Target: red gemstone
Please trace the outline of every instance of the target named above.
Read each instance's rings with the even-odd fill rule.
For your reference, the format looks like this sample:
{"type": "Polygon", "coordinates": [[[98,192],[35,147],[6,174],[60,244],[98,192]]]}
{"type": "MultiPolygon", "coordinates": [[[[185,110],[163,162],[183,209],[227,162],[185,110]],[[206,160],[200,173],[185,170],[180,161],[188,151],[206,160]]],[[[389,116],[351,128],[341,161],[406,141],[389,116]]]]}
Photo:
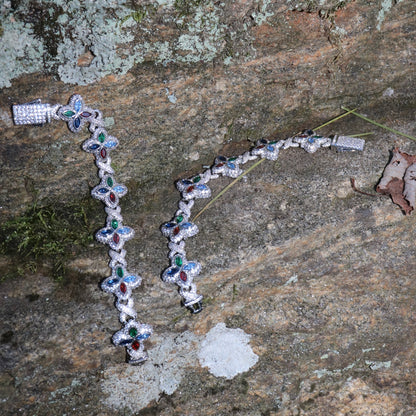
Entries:
{"type": "Polygon", "coordinates": [[[139,341],[135,340],[131,345],[132,349],[136,351],[140,348],[140,344],[139,341]]]}
{"type": "Polygon", "coordinates": [[[217,167],[221,167],[224,166],[224,163],[219,163],[215,166],[217,167]]]}
{"type": "Polygon", "coordinates": [[[114,193],[110,193],[109,197],[111,202],[115,203],[114,202],[116,201],[116,197],[114,193]]]}
{"type": "Polygon", "coordinates": [[[113,236],[113,241],[116,245],[117,244],[120,242],[120,237],[116,232],[113,236]]]}
{"type": "Polygon", "coordinates": [[[175,227],[173,230],[173,234],[175,235],[179,234],[180,230],[180,228],[179,227],[175,227]]]}
{"type": "Polygon", "coordinates": [[[120,290],[124,295],[127,291],[127,287],[125,283],[123,281],[120,285],[120,290]]]}
{"type": "Polygon", "coordinates": [[[100,152],[100,154],[103,159],[106,158],[107,154],[106,150],[103,148],[102,148],[100,152]]]}
{"type": "Polygon", "coordinates": [[[180,279],[185,282],[187,281],[187,276],[185,272],[181,271],[180,275],[180,279]]]}
{"type": "Polygon", "coordinates": [[[187,193],[190,193],[195,189],[194,186],[191,186],[187,188],[187,193]]]}

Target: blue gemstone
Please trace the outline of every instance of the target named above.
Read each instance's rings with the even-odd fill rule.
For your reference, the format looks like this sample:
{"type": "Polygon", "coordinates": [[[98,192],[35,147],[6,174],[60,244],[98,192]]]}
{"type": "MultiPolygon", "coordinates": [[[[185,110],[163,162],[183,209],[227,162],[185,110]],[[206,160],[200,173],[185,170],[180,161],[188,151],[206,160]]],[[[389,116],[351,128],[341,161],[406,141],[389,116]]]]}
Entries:
{"type": "Polygon", "coordinates": [[[112,234],[114,230],[112,229],[105,229],[101,231],[101,234],[104,235],[110,235],[112,234]]]}
{"type": "Polygon", "coordinates": [[[193,262],[190,262],[188,263],[183,266],[183,270],[189,271],[197,267],[197,264],[193,262]]]}
{"type": "Polygon", "coordinates": [[[112,279],[106,282],[108,283],[105,283],[109,286],[115,286],[113,285],[118,284],[119,280],[120,279],[115,278],[117,279],[112,279]]]}
{"type": "Polygon", "coordinates": [[[137,279],[137,276],[133,275],[129,275],[131,276],[128,276],[124,278],[124,282],[130,283],[134,283],[137,279]]]}
{"type": "Polygon", "coordinates": [[[106,188],[100,188],[98,191],[99,193],[104,194],[110,191],[106,188]]]}
{"type": "Polygon", "coordinates": [[[266,147],[268,151],[273,152],[275,150],[274,146],[269,145],[266,147]]]}
{"type": "Polygon", "coordinates": [[[123,227],[117,230],[119,234],[123,234],[121,235],[127,234],[131,232],[131,228],[129,227],[123,227]]]}
{"type": "Polygon", "coordinates": [[[75,128],[77,129],[79,128],[81,123],[81,119],[78,117],[74,120],[74,124],[73,122],[75,128]]]}
{"type": "Polygon", "coordinates": [[[227,161],[227,166],[231,169],[235,169],[236,167],[234,163],[228,162],[227,161]]]}
{"type": "Polygon", "coordinates": [[[167,228],[172,228],[176,227],[177,224],[172,222],[168,222],[170,223],[167,223],[163,226],[167,228]]]}
{"type": "Polygon", "coordinates": [[[104,144],[105,147],[110,148],[116,147],[118,143],[115,141],[107,140],[104,144]]]}
{"type": "Polygon", "coordinates": [[[185,229],[191,228],[193,225],[192,223],[186,222],[182,224],[181,223],[180,228],[185,229]]]}
{"type": "Polygon", "coordinates": [[[140,334],[135,338],[139,340],[144,340],[149,338],[151,334],[149,333],[143,333],[145,334],[140,334]]]}
{"type": "Polygon", "coordinates": [[[121,193],[125,191],[126,189],[127,188],[121,185],[116,185],[118,186],[113,187],[113,190],[118,193],[121,193]]]}
{"type": "Polygon", "coordinates": [[[101,146],[98,144],[93,144],[89,146],[90,151],[91,150],[95,150],[99,148],[101,146]]]}
{"type": "Polygon", "coordinates": [[[182,179],[182,184],[186,185],[190,185],[194,183],[193,182],[189,180],[185,179],[183,181],[182,179]]]}
{"type": "Polygon", "coordinates": [[[227,159],[227,158],[223,156],[219,156],[216,158],[220,161],[221,161],[225,162],[227,159]]]}
{"type": "Polygon", "coordinates": [[[199,190],[204,190],[208,189],[206,185],[202,184],[198,184],[200,185],[195,185],[195,188],[199,190]]]}
{"type": "Polygon", "coordinates": [[[315,138],[311,137],[309,138],[308,139],[308,143],[313,144],[315,142],[315,138]]]}
{"type": "Polygon", "coordinates": [[[80,100],[76,100],[74,104],[74,108],[76,112],[77,112],[81,111],[82,106],[82,102],[80,100]]]}
{"type": "Polygon", "coordinates": [[[176,274],[180,271],[180,269],[176,267],[172,267],[174,268],[170,268],[167,272],[168,275],[171,276],[175,275],[176,274]]]}

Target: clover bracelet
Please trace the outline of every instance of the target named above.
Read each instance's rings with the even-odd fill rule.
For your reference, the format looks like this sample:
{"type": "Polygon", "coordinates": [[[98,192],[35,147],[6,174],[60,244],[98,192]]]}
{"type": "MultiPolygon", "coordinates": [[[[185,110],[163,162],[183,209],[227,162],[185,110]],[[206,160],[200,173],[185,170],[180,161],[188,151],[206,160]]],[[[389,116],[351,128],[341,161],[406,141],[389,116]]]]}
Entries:
{"type": "Polygon", "coordinates": [[[240,166],[250,161],[260,158],[276,161],[280,151],[292,147],[299,147],[310,153],[316,152],[320,147],[330,147],[338,151],[363,151],[365,140],[346,136],[335,136],[331,138],[318,135],[313,130],[307,130],[303,133],[285,140],[273,141],[263,139],[259,140],[254,148],[237,157],[230,157],[218,156],[212,166],[203,172],[188,179],[183,179],[176,182],[176,186],[181,194],[178,208],[172,220],[162,225],[161,230],[162,234],[169,239],[168,247],[169,251],[170,266],[163,271],[162,280],[169,283],[175,284],[178,288],[182,303],[193,314],[201,312],[203,296],[197,293],[196,285],[192,280],[201,273],[202,266],[198,261],[187,261],[184,240],[195,235],[199,232],[197,225],[191,221],[191,210],[194,205],[195,199],[202,198],[207,198],[211,197],[211,191],[207,184],[210,180],[217,178],[221,175],[233,178],[237,178],[244,174],[240,166]]]}
{"type": "Polygon", "coordinates": [[[119,199],[127,193],[127,188],[123,185],[116,182],[111,164],[110,152],[118,146],[118,140],[107,133],[101,112],[84,106],[82,97],[76,94],[71,97],[68,105],[57,105],[43,104],[38,100],[29,103],[13,106],[13,116],[15,125],[42,125],[54,119],[67,122],[69,130],[74,133],[79,133],[86,124],[91,135],[82,145],[83,150],[94,155],[100,183],[91,190],[92,197],[103,202],[107,216],[105,227],[96,232],[95,237],[98,241],[109,246],[109,251],[111,275],[102,281],[101,287],[104,291],[115,294],[115,306],[120,313],[119,319],[123,327],[113,335],[112,340],[115,345],[126,347],[127,355],[127,361],[132,364],[137,364],[147,360],[147,355],[143,341],[150,337],[152,330],[151,326],[138,322],[131,291],[141,284],[141,277],[127,271],[126,251],[123,247],[126,242],[134,236],[134,229],[124,225],[119,204],[119,199]]]}

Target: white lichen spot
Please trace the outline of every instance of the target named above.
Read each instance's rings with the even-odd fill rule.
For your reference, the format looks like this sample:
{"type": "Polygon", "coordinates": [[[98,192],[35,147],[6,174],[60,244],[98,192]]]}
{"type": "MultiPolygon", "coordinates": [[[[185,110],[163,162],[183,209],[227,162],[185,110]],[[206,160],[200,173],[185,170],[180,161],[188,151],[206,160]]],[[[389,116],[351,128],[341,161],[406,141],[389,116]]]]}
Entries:
{"type": "Polygon", "coordinates": [[[272,0],[263,0],[258,6],[257,10],[251,14],[251,16],[255,23],[259,26],[265,22],[269,17],[273,16],[273,13],[267,12],[268,5],[269,6],[272,2],[272,0]]]}
{"type": "Polygon", "coordinates": [[[195,342],[199,339],[192,333],[187,331],[178,336],[168,335],[158,342],[156,347],[149,351],[149,360],[139,368],[122,364],[110,367],[105,370],[101,388],[106,397],[104,401],[107,406],[117,409],[127,409],[136,412],[142,409],[154,400],[158,400],[162,393],[170,395],[176,391],[185,374],[187,366],[196,366],[195,342]]]}
{"type": "Polygon", "coordinates": [[[391,367],[391,361],[382,362],[376,361],[372,361],[366,360],[365,362],[368,367],[372,370],[374,370],[387,369],[391,367]]]}
{"type": "Polygon", "coordinates": [[[389,87],[385,90],[384,91],[382,95],[384,97],[391,97],[394,93],[394,89],[393,89],[389,87]]]}
{"type": "Polygon", "coordinates": [[[228,379],[234,378],[237,374],[245,372],[257,363],[258,357],[252,350],[249,344],[250,335],[245,333],[242,329],[230,329],[226,327],[224,323],[219,323],[208,332],[201,344],[198,356],[201,366],[208,367],[210,373],[217,377],[224,377],[228,379]]]}
{"type": "Polygon", "coordinates": [[[395,3],[399,3],[403,0],[398,0],[394,2],[394,0],[383,0],[381,4],[381,7],[378,14],[377,19],[377,24],[376,28],[380,31],[383,23],[385,19],[387,13],[389,12],[393,5],[395,3]]]}

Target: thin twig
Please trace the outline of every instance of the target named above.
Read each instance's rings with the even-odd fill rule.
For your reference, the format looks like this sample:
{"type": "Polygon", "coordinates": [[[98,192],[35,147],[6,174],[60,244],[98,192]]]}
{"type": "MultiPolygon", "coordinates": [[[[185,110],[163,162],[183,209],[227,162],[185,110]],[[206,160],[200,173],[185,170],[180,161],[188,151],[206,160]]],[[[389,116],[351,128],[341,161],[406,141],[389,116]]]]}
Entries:
{"type": "Polygon", "coordinates": [[[350,181],[352,189],[356,192],[367,196],[376,197],[381,195],[378,194],[373,194],[362,191],[357,188],[355,182],[355,178],[350,178],[350,181]]]}

